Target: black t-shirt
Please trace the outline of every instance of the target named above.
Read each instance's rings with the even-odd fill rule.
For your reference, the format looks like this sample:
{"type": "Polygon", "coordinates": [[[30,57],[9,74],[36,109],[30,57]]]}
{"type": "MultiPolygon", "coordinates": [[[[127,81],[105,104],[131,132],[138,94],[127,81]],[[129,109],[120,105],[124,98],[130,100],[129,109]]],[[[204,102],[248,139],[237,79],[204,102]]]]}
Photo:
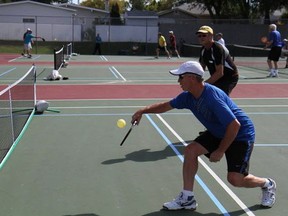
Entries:
{"type": "Polygon", "coordinates": [[[204,46],[203,48],[202,46],[199,60],[200,64],[204,65],[208,68],[210,75],[213,75],[216,71],[216,66],[219,65],[223,65],[224,67],[224,75],[216,82],[225,81],[233,79],[235,79],[235,77],[238,77],[238,72],[237,68],[232,59],[227,48],[223,48],[222,44],[216,43],[214,42],[211,48],[207,50],[204,46]]]}

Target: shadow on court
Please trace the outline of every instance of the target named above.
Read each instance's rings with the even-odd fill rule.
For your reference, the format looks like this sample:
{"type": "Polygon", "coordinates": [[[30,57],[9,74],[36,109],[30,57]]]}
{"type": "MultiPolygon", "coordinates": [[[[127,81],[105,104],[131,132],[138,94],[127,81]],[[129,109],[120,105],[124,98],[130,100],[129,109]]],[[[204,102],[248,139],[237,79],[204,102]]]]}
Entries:
{"type": "Polygon", "coordinates": [[[70,215],[62,215],[65,216],[99,216],[99,215],[92,213],[88,213],[84,214],[86,213],[82,214],[70,215]]]}
{"type": "MultiPolygon", "coordinates": [[[[150,152],[150,149],[144,149],[137,151],[132,152],[126,155],[125,154],[125,158],[120,158],[107,160],[102,162],[102,164],[106,165],[120,163],[128,161],[140,162],[144,162],[153,161],[163,160],[169,157],[174,157],[176,156],[174,151],[172,150],[170,146],[166,146],[163,150],[150,152]]],[[[173,143],[173,145],[179,147],[183,149],[185,147],[183,146],[178,146],[182,144],[178,142],[177,143],[173,143]]],[[[192,141],[187,141],[185,142],[189,143],[192,141]]]]}
{"type": "MultiPolygon", "coordinates": [[[[163,210],[158,210],[160,211],[152,212],[141,216],[181,216],[191,215],[196,216],[221,216],[224,214],[210,213],[201,213],[196,211],[198,210],[193,211],[187,210],[171,211],[163,210]]],[[[254,212],[259,210],[259,211],[267,209],[258,204],[250,207],[249,208],[250,210],[254,212]]],[[[243,210],[240,210],[236,211],[228,212],[230,216],[238,216],[245,215],[245,213],[243,210]]]]}

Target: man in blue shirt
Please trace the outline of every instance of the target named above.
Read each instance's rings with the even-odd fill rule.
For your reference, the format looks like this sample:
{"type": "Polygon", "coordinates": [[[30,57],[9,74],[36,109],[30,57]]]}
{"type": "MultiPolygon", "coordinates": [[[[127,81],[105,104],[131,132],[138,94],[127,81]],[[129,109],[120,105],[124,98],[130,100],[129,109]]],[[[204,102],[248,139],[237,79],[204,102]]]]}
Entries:
{"type": "Polygon", "coordinates": [[[228,168],[227,181],[235,187],[242,187],[251,188],[260,187],[262,190],[262,199],[261,204],[266,207],[272,207],[275,202],[276,183],[273,179],[257,177],[249,173],[249,162],[253,147],[255,138],[255,132],[253,123],[250,119],[227,95],[224,91],[214,86],[203,81],[204,70],[198,62],[193,61],[189,61],[182,64],[178,69],[169,71],[171,74],[179,77],[178,82],[184,91],[170,101],[153,104],[136,111],[132,117],[132,122],[139,124],[143,114],[148,113],[161,113],[169,111],[173,109],[189,109],[195,116],[208,130],[201,134],[185,148],[184,152],[183,175],[183,189],[177,197],[170,202],[164,203],[163,208],[168,210],[189,209],[195,210],[198,205],[194,196],[193,187],[194,189],[194,181],[198,168],[198,156],[205,155],[212,162],[219,162],[225,154],[228,168]]]}
{"type": "Polygon", "coordinates": [[[271,24],[270,26],[269,24],[269,37],[267,42],[264,48],[271,47],[271,49],[269,52],[267,61],[269,69],[269,72],[268,77],[278,77],[278,62],[281,55],[281,52],[283,44],[281,37],[281,35],[279,31],[277,31],[277,27],[275,24],[271,24]],[[274,68],[273,66],[274,63],[274,68]]]}
{"type": "Polygon", "coordinates": [[[101,49],[102,38],[101,38],[99,33],[97,33],[95,40],[95,45],[93,54],[96,55],[98,51],[99,56],[100,55],[102,54],[101,49]]]}
{"type": "Polygon", "coordinates": [[[43,40],[43,38],[41,37],[35,36],[32,34],[32,30],[30,29],[28,29],[26,34],[24,38],[24,51],[25,49],[28,55],[28,58],[31,58],[32,57],[31,53],[32,47],[32,42],[33,44],[32,39],[34,38],[38,38],[43,40]]]}

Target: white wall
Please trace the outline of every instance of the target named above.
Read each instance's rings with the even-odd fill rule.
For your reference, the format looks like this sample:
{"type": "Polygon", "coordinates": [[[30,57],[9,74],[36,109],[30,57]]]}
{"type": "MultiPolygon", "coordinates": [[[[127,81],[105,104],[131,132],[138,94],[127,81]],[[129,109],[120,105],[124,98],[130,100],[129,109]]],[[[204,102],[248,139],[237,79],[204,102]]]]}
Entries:
{"type": "Polygon", "coordinates": [[[96,25],[95,30],[96,34],[99,33],[101,37],[103,42],[132,42],[157,43],[158,39],[158,33],[159,29],[158,26],[118,26],[100,25],[96,25]]]}
{"type": "MultiPolygon", "coordinates": [[[[48,41],[54,41],[55,39],[58,41],[64,41],[71,42],[73,38],[73,36],[72,29],[73,29],[72,25],[47,24],[37,24],[37,30],[36,28],[36,24],[10,23],[9,24],[5,23],[0,23],[0,29],[5,29],[5,31],[0,31],[0,39],[3,40],[22,40],[24,32],[25,32],[27,28],[30,28],[33,32],[33,34],[44,38],[48,41]]],[[[81,41],[81,25],[74,25],[74,41],[81,41]]]]}

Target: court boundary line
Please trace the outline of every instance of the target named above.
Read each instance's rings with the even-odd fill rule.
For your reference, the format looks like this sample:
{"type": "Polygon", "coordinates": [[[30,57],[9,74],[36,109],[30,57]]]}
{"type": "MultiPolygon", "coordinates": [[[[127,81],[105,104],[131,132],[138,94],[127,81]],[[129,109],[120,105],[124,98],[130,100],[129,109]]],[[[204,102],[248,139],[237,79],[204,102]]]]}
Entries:
{"type": "Polygon", "coordinates": [[[18,68],[15,67],[13,68],[12,68],[8,70],[7,70],[4,72],[0,74],[0,77],[5,75],[15,70],[16,69],[18,68]]]}
{"type": "MultiPolygon", "coordinates": [[[[203,181],[199,176],[197,173],[195,177],[196,180],[204,191],[206,192],[209,197],[220,211],[222,213],[227,216],[231,216],[230,215],[223,205],[221,203],[216,197],[213,193],[203,181]]],[[[181,161],[182,163],[184,162],[184,158],[182,154],[173,146],[173,144],[162,131],[147,113],[145,116],[152,125],[158,132],[160,135],[165,141],[168,146],[171,147],[174,152],[181,161]]]]}

